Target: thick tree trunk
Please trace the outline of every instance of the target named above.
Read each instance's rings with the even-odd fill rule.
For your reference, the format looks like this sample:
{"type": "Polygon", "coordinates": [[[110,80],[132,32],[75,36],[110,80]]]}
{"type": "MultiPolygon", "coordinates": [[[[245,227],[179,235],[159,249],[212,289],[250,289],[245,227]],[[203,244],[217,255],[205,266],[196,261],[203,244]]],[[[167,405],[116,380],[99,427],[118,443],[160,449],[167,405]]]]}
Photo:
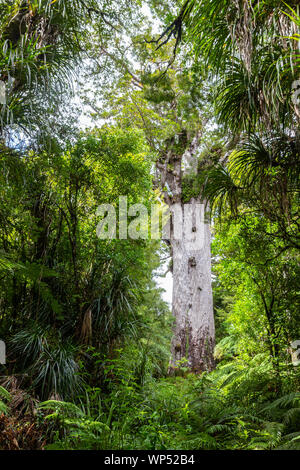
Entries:
{"type": "Polygon", "coordinates": [[[182,204],[178,203],[171,208],[171,213],[183,211],[182,235],[174,230],[174,224],[172,224],[171,235],[171,240],[173,263],[173,295],[172,308],[176,321],[174,336],[172,342],[172,358],[170,364],[170,373],[184,365],[194,372],[200,372],[206,370],[212,370],[214,366],[214,359],[213,355],[215,339],[211,277],[211,237],[209,224],[204,220],[205,214],[205,205],[196,199],[192,199],[189,204],[182,208],[182,204]]]}
{"type": "MultiPolygon", "coordinates": [[[[174,336],[172,342],[172,356],[169,369],[170,374],[175,373],[182,367],[187,367],[195,373],[214,369],[214,355],[215,335],[211,278],[211,237],[209,224],[205,219],[205,205],[199,196],[191,199],[188,204],[183,204],[182,197],[182,180],[183,164],[185,160],[194,172],[193,166],[196,161],[194,157],[198,149],[198,134],[181,156],[174,152],[172,142],[170,142],[167,151],[156,163],[157,168],[160,173],[160,183],[166,203],[169,207],[172,221],[170,237],[173,266],[173,292],[172,309],[175,320],[174,336]]],[[[179,141],[184,141],[184,134],[177,136],[179,141]]]]}

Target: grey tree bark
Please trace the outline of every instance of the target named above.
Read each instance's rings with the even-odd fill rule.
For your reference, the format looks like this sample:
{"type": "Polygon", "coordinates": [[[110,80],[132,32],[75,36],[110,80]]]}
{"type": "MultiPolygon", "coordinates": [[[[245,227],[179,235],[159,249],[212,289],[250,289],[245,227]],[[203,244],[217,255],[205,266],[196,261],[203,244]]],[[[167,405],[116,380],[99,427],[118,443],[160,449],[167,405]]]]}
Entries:
{"type": "Polygon", "coordinates": [[[196,373],[214,368],[214,357],[215,333],[213,309],[213,301],[211,279],[211,235],[209,222],[205,216],[205,201],[201,200],[200,195],[191,199],[187,204],[183,204],[182,197],[182,172],[183,158],[188,151],[190,157],[197,149],[195,138],[188,150],[183,155],[178,155],[169,150],[164,159],[160,159],[157,163],[157,167],[160,173],[161,188],[168,188],[164,193],[165,200],[169,207],[171,214],[171,220],[170,239],[173,270],[173,288],[172,311],[175,318],[174,335],[172,341],[172,355],[169,368],[169,373],[176,373],[183,366],[196,373]]]}
{"type": "Polygon", "coordinates": [[[211,237],[209,223],[204,221],[205,213],[205,205],[198,199],[192,199],[183,211],[183,234],[182,239],[176,239],[171,227],[171,241],[173,268],[173,287],[172,310],[175,317],[175,329],[172,344],[172,358],[170,364],[170,371],[181,365],[186,366],[194,372],[200,372],[206,370],[212,370],[214,366],[214,359],[213,355],[215,342],[215,333],[213,309],[213,302],[211,280],[211,237]],[[194,222],[196,218],[200,218],[199,223],[194,222]]]}

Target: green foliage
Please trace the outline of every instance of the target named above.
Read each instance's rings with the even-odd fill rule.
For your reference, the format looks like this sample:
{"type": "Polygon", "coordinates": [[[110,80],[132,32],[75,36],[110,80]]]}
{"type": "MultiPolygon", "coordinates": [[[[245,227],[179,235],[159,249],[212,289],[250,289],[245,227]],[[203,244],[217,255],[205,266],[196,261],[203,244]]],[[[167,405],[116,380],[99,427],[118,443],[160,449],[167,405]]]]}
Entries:
{"type": "MultiPolygon", "coordinates": [[[[111,362],[107,370],[112,376],[112,380],[115,384],[109,394],[102,395],[100,389],[90,389],[79,406],[69,403],[50,401],[41,404],[41,408],[46,414],[45,420],[54,422],[57,430],[53,437],[55,442],[49,445],[49,449],[154,449],[158,450],[171,449],[187,450],[192,449],[235,449],[268,450],[282,448],[297,448],[297,441],[299,425],[299,392],[294,392],[276,399],[274,371],[266,355],[260,354],[247,362],[240,360],[219,365],[215,372],[198,377],[192,376],[181,378],[150,380],[140,389],[133,376],[122,368],[122,359],[111,362]]],[[[290,373],[287,368],[285,380],[291,380],[290,373]]]]}
{"type": "Polygon", "coordinates": [[[11,398],[11,396],[7,390],[1,386],[0,387],[0,413],[6,414],[8,411],[8,407],[6,403],[4,402],[9,402],[11,398]]]}
{"type": "Polygon", "coordinates": [[[79,37],[83,35],[83,25],[87,22],[84,20],[86,12],[81,2],[77,1],[71,6],[69,2],[44,0],[42,1],[27,2],[13,1],[1,6],[0,37],[1,52],[0,59],[1,79],[7,86],[7,96],[6,105],[1,107],[1,128],[14,120],[18,123],[24,121],[28,123],[28,114],[37,94],[41,99],[40,91],[43,90],[45,98],[47,92],[54,95],[70,85],[70,80],[73,70],[71,63],[78,60],[80,50],[79,37]]]}
{"type": "Polygon", "coordinates": [[[140,132],[133,130],[124,131],[106,126],[85,134],[75,143],[69,143],[64,152],[55,153],[27,151],[18,158],[16,153],[1,154],[2,178],[0,212],[3,223],[1,229],[1,273],[0,288],[4,301],[1,307],[1,333],[10,343],[11,354],[15,357],[14,370],[28,374],[32,379],[29,385],[39,397],[45,399],[52,395],[67,398],[77,393],[80,382],[77,377],[79,352],[84,345],[93,343],[104,350],[110,350],[113,344],[126,336],[135,336],[139,326],[138,311],[143,300],[143,292],[151,279],[151,268],[157,262],[152,252],[158,247],[141,240],[134,241],[98,240],[96,233],[98,219],[96,213],[99,204],[112,203],[118,210],[118,196],[125,194],[128,198],[128,204],[151,199],[151,187],[147,157],[147,148],[140,132]],[[15,178],[21,170],[23,178],[15,178]],[[6,202],[11,195],[10,205],[6,202]]]}
{"type": "Polygon", "coordinates": [[[183,178],[182,185],[182,199],[184,203],[188,203],[189,202],[191,198],[197,198],[201,192],[202,188],[201,179],[195,175],[187,175],[183,178]]]}

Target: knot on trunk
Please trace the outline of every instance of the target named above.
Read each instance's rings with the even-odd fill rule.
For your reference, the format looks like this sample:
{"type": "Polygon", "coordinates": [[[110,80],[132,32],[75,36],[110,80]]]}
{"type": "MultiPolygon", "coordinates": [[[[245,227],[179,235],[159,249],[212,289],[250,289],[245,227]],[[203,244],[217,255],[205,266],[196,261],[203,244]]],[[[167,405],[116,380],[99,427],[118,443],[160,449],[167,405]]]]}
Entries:
{"type": "Polygon", "coordinates": [[[197,265],[195,257],[190,257],[189,260],[189,266],[192,267],[196,267],[197,265]]]}

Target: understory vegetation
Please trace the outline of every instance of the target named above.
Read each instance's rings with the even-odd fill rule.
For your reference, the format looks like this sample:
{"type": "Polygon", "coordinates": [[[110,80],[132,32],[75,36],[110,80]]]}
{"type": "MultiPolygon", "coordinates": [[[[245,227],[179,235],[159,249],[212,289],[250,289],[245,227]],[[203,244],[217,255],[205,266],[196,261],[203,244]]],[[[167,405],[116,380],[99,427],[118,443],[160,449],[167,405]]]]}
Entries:
{"type": "Polygon", "coordinates": [[[0,347],[5,343],[6,361],[0,361],[0,450],[131,450],[300,450],[299,156],[300,148],[299,65],[300,13],[297,1],[208,0],[118,1],[8,0],[0,4],[0,347]],[[179,361],[170,374],[170,351],[175,319],[160,282],[173,268],[171,241],[149,236],[138,216],[141,203],[149,215],[154,203],[163,208],[166,201],[177,203],[167,181],[171,173],[181,185],[181,203],[200,197],[212,232],[212,285],[214,301],[215,341],[213,369],[193,374],[185,360],[179,361]],[[126,224],[135,237],[125,237],[120,196],[130,209],[126,224]],[[99,237],[104,219],[112,209],[114,225],[99,237]],[[183,165],[177,174],[175,166],[179,158],[183,165]]]}
{"type": "Polygon", "coordinates": [[[25,390],[9,385],[10,393],[1,388],[1,447],[8,449],[114,449],[179,450],[248,449],[252,450],[299,449],[299,418],[300,410],[299,375],[292,367],[282,366],[281,371],[282,387],[280,393],[277,388],[276,374],[267,354],[261,353],[247,360],[234,357],[219,364],[213,373],[203,373],[200,377],[190,374],[175,378],[157,377],[157,372],[153,376],[154,358],[145,360],[142,350],[132,343],[124,349],[119,349],[117,359],[100,359],[104,375],[102,381],[98,380],[97,387],[85,385],[74,401],[48,400],[38,404],[25,390]]]}

